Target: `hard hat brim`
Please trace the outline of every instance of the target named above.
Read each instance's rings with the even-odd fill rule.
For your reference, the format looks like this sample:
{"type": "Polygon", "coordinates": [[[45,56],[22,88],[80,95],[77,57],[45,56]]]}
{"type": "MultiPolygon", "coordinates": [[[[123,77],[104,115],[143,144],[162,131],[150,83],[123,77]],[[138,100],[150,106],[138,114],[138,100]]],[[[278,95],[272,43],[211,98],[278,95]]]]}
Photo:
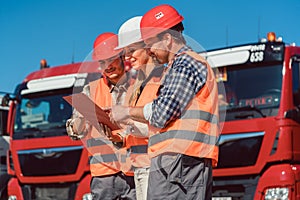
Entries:
{"type": "Polygon", "coordinates": [[[101,53],[101,55],[98,55],[94,53],[93,54],[92,56],[93,60],[105,60],[113,57],[121,53],[122,51],[122,49],[118,49],[120,50],[115,50],[115,52],[113,53],[110,52],[106,53],[101,53]]]}
{"type": "Polygon", "coordinates": [[[140,39],[136,41],[133,43],[125,43],[116,47],[114,50],[121,50],[126,47],[132,44],[139,43],[137,42],[142,42],[143,40],[141,37],[140,39]]]}

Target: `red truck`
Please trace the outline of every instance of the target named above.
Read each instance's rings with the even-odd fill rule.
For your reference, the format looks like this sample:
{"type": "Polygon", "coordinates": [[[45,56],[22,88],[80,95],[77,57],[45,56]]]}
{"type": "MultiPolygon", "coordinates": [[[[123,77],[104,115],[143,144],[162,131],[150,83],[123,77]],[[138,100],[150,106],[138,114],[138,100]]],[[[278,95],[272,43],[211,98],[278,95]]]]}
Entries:
{"type": "Polygon", "coordinates": [[[8,117],[8,131],[10,138],[10,145],[8,155],[8,172],[12,177],[8,184],[8,200],[32,200],[43,199],[64,200],[75,199],[86,200],[91,199],[90,188],[90,176],[87,153],[81,141],[73,141],[67,136],[65,124],[67,119],[71,118],[72,108],[62,97],[74,93],[81,92],[84,85],[91,81],[98,79],[101,75],[97,64],[93,62],[83,62],[42,69],[29,74],[22,83],[17,86],[15,92],[15,97],[11,98],[11,102],[8,117]]]}
{"type": "Polygon", "coordinates": [[[213,171],[213,200],[238,200],[242,199],[271,200],[293,200],[300,199],[300,47],[295,45],[282,42],[282,38],[276,38],[275,33],[271,32],[266,39],[262,39],[260,42],[229,47],[208,51],[202,54],[218,71],[216,75],[218,83],[224,86],[227,94],[220,106],[220,114],[224,116],[221,120],[221,135],[218,142],[220,150],[218,166],[213,171]]]}
{"type": "Polygon", "coordinates": [[[9,148],[9,136],[7,132],[7,120],[9,108],[9,102],[2,101],[2,100],[4,96],[0,94],[0,104],[1,102],[0,109],[0,198],[1,200],[5,200],[8,198],[7,195],[7,184],[9,180],[10,177],[7,172],[7,152],[9,148]]]}

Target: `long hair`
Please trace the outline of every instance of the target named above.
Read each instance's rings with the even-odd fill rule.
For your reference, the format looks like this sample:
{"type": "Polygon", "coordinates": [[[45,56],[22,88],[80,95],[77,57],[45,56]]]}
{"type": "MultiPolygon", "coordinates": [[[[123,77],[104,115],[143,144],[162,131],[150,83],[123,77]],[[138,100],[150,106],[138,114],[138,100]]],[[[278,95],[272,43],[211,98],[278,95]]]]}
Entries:
{"type": "MultiPolygon", "coordinates": [[[[133,91],[131,96],[129,100],[129,104],[130,106],[134,106],[136,104],[139,97],[142,91],[141,89],[142,89],[141,87],[143,83],[148,77],[151,72],[148,74],[144,74],[146,73],[142,71],[144,70],[138,70],[136,79],[134,84],[133,85],[133,91]]],[[[147,68],[152,67],[152,71],[154,67],[159,65],[158,61],[152,56],[151,56],[148,51],[147,53],[149,55],[149,59],[151,62],[148,61],[145,65],[146,65],[146,70],[144,71],[147,71],[147,68]]],[[[148,49],[144,49],[147,51],[149,50],[148,49]]]]}
{"type": "Polygon", "coordinates": [[[137,76],[133,86],[133,91],[130,97],[129,102],[129,106],[134,106],[136,104],[137,100],[140,95],[141,91],[140,88],[142,84],[146,78],[146,74],[141,70],[138,70],[137,76]]]}

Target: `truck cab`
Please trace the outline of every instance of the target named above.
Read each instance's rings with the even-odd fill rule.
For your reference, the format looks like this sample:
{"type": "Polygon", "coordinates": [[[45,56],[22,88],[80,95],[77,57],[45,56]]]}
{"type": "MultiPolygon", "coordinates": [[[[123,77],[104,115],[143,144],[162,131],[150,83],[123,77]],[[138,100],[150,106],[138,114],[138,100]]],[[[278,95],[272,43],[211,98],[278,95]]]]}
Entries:
{"type": "Polygon", "coordinates": [[[208,51],[203,54],[212,64],[216,73],[217,82],[225,88],[226,95],[220,98],[220,120],[222,129],[218,144],[219,148],[219,161],[217,167],[213,171],[213,199],[217,200],[262,199],[266,200],[277,199],[283,200],[300,198],[300,147],[299,143],[300,137],[300,48],[293,44],[289,45],[276,38],[275,34],[271,37],[257,43],[246,44],[208,51]]]}
{"type": "Polygon", "coordinates": [[[75,199],[90,199],[91,197],[89,185],[91,176],[90,176],[87,153],[81,141],[74,141],[69,138],[66,132],[66,120],[70,118],[72,114],[72,107],[62,97],[67,96],[82,91],[84,85],[101,77],[97,63],[91,62],[77,63],[41,69],[30,74],[16,87],[15,95],[10,106],[8,121],[8,130],[10,137],[8,172],[12,177],[9,182],[8,187],[9,200],[58,199],[62,200],[75,199]]]}

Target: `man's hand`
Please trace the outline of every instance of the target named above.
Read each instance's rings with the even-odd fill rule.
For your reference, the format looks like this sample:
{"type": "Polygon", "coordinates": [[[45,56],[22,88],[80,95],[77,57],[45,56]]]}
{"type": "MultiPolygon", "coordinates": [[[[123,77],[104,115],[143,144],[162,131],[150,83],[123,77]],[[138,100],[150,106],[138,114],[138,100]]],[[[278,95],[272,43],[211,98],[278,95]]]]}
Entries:
{"type": "Polygon", "coordinates": [[[107,136],[108,140],[111,140],[109,141],[120,143],[118,142],[123,142],[123,137],[119,134],[117,133],[121,130],[114,131],[110,131],[112,130],[106,125],[101,123],[99,123],[100,128],[102,129],[104,134],[107,136]]]}
{"type": "Polygon", "coordinates": [[[79,118],[68,119],[66,123],[66,127],[67,133],[71,138],[71,139],[76,140],[83,138],[86,135],[90,128],[89,126],[90,126],[87,122],[83,117],[77,117],[79,118]]]}
{"type": "Polygon", "coordinates": [[[86,120],[83,118],[74,118],[73,121],[73,131],[76,133],[80,133],[84,132],[86,127],[85,128],[86,120]]]}
{"type": "Polygon", "coordinates": [[[125,121],[130,117],[129,113],[129,109],[131,108],[119,105],[116,105],[112,107],[112,116],[114,121],[119,122],[125,121]]]}

